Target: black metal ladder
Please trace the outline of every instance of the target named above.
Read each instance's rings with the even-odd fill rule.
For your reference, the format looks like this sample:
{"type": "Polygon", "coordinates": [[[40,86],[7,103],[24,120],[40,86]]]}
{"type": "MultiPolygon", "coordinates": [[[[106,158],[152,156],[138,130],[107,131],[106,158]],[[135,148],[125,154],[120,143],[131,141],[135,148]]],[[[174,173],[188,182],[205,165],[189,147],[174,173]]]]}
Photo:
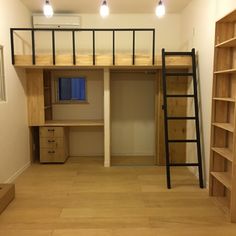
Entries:
{"type": "Polygon", "coordinates": [[[202,164],[201,149],[200,138],[199,115],[198,100],[197,83],[196,66],[196,62],[195,49],[189,52],[166,52],[165,49],[162,49],[162,71],[163,93],[163,100],[164,120],[165,140],[166,162],[166,166],[167,186],[170,190],[171,184],[170,167],[179,166],[187,166],[189,167],[193,166],[198,167],[199,177],[199,184],[200,188],[203,188],[203,181],[202,164]],[[197,163],[170,163],[170,154],[169,147],[170,143],[196,143],[197,147],[197,163]],[[196,128],[196,139],[176,140],[170,139],[169,140],[168,125],[169,120],[194,120],[196,128]],[[168,111],[167,102],[168,98],[177,98],[175,99],[184,98],[193,98],[194,100],[195,115],[190,117],[178,117],[168,116],[168,111]],[[167,94],[167,85],[166,81],[167,77],[179,77],[184,75],[184,77],[188,76],[193,78],[193,94],[167,94]],[[192,58],[192,72],[167,72],[166,65],[166,56],[186,56],[192,58]]]}

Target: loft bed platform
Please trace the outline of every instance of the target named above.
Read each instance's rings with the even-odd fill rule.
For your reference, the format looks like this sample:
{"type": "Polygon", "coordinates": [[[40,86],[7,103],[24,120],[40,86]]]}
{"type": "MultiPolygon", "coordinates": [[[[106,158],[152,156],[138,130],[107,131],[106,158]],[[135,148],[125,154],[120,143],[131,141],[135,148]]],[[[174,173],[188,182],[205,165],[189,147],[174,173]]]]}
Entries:
{"type": "MultiPolygon", "coordinates": [[[[148,68],[153,69],[162,67],[162,60],[161,55],[156,54],[156,50],[155,29],[146,28],[124,29],[76,29],[24,28],[11,28],[11,35],[12,63],[15,67],[30,68],[116,68],[138,68],[136,69],[148,68]],[[117,37],[119,33],[128,33],[130,37],[129,43],[117,37]],[[102,51],[99,47],[99,34],[101,38],[101,32],[104,43],[102,51]],[[84,43],[91,42],[85,47],[79,47],[79,41],[84,43]],[[120,44],[125,48],[118,48],[120,44]],[[81,35],[86,32],[86,37],[81,35]],[[111,35],[109,39],[107,34],[111,35]],[[141,42],[138,46],[138,41],[141,42]]],[[[167,58],[166,64],[167,68],[176,68],[187,69],[191,67],[191,58],[184,56],[173,56],[167,58]]]]}
{"type": "MultiPolygon", "coordinates": [[[[102,67],[106,67],[117,68],[121,67],[124,68],[128,67],[137,68],[162,68],[162,63],[161,56],[156,56],[154,65],[152,62],[152,57],[147,55],[141,54],[135,56],[135,64],[132,63],[132,55],[122,54],[116,55],[115,61],[117,62],[113,66],[113,59],[111,55],[96,55],[95,60],[96,62],[94,66],[93,61],[93,55],[76,55],[76,64],[73,64],[73,60],[72,55],[62,55],[64,54],[55,56],[56,63],[54,65],[52,55],[35,55],[35,65],[32,64],[32,55],[15,55],[15,62],[14,67],[33,68],[56,68],[73,67],[71,68],[78,67],[95,67],[93,68],[102,67]]],[[[191,68],[191,58],[183,56],[179,56],[177,57],[169,57],[166,62],[168,68],[191,68]]]]}

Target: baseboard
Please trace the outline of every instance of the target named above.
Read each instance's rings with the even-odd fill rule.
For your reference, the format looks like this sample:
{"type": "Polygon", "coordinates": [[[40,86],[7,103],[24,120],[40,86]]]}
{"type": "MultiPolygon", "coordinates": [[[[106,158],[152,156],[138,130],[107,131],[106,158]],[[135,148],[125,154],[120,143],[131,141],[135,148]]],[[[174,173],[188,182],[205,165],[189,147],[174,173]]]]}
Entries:
{"type": "Polygon", "coordinates": [[[30,167],[31,163],[32,162],[29,162],[17,171],[9,178],[3,183],[10,183],[14,182],[17,177],[21,174],[29,167],[30,167]]]}

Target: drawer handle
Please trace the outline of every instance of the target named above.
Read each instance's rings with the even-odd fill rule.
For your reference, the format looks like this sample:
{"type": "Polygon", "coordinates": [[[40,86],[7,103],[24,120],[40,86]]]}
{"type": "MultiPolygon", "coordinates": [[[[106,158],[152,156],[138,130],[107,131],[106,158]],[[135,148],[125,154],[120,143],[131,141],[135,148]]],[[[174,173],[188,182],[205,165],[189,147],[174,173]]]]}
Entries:
{"type": "Polygon", "coordinates": [[[48,129],[49,132],[54,132],[56,130],[54,129],[48,129]]]}
{"type": "Polygon", "coordinates": [[[48,140],[48,143],[54,143],[56,141],[54,140],[48,140]]]}
{"type": "Polygon", "coordinates": [[[55,154],[55,151],[48,151],[49,154],[55,154]]]}

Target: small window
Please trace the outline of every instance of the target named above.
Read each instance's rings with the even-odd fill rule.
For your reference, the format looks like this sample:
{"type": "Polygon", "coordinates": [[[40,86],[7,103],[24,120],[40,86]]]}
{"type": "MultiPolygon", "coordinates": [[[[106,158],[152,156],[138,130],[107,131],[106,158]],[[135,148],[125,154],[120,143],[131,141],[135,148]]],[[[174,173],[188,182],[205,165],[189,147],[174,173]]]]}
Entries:
{"type": "Polygon", "coordinates": [[[3,48],[0,44],[0,101],[5,101],[6,97],[5,99],[5,84],[4,69],[3,54],[3,48]]]}
{"type": "Polygon", "coordinates": [[[58,83],[58,101],[61,102],[85,102],[87,98],[86,93],[86,80],[84,77],[81,77],[77,78],[59,78],[58,83]]]}

